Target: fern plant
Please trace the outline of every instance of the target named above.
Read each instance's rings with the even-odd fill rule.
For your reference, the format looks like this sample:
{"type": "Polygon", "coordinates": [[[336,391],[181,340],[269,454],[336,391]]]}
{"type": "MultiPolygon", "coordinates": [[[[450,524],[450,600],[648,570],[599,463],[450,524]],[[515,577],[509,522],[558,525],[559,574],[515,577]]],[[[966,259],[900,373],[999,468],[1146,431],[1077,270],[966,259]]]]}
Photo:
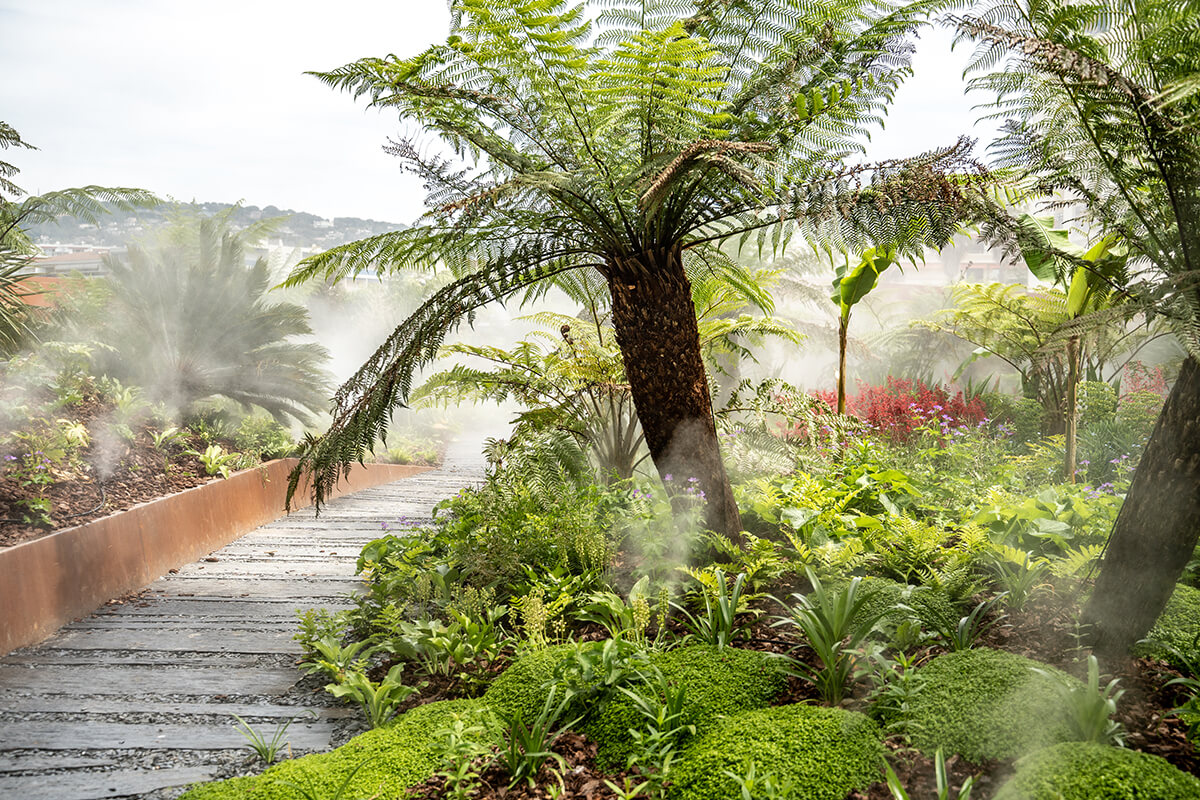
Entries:
{"type": "Polygon", "coordinates": [[[970,180],[948,180],[944,174],[971,170],[964,142],[910,161],[851,167],[838,163],[879,119],[909,69],[910,38],[936,0],[902,4],[859,0],[812,4],[783,0],[729,1],[615,0],[570,6],[566,0],[453,0],[451,37],[414,58],[368,58],[317,76],[327,84],[387,109],[442,140],[455,158],[435,157],[414,141],[396,141],[390,150],[429,185],[427,216],[410,228],[330,250],[303,263],[288,280],[292,284],[316,278],[335,281],[366,269],[445,265],[457,277],[400,326],[335,396],[332,425],[324,437],[308,440],[290,487],[294,493],[301,472],[312,472],[315,502],[323,503],[346,465],[361,458],[388,423],[389,413],[408,399],[416,370],[435,357],[446,335],[473,317],[475,310],[578,269],[608,293],[613,329],[650,456],[660,473],[697,478],[707,497],[706,525],[715,531],[736,536],[741,525],[718,448],[691,289],[692,278],[703,272],[729,272],[732,261],[719,243],[780,249],[799,228],[841,244],[895,237],[905,253],[948,238],[970,180]]]}

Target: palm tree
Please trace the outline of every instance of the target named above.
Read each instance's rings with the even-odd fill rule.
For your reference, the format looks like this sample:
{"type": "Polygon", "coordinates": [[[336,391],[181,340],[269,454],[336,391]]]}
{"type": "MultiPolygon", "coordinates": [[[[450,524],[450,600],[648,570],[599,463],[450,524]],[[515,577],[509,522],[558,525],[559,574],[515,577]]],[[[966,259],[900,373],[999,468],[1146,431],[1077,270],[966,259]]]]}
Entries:
{"type": "Polygon", "coordinates": [[[435,356],[444,337],[480,307],[572,270],[593,271],[608,289],[614,334],[650,455],[659,473],[695,477],[707,495],[706,526],[736,536],[742,528],[718,446],[691,291],[691,278],[728,260],[717,246],[725,241],[778,249],[796,229],[820,232],[840,244],[867,246],[876,235],[900,239],[905,250],[946,239],[963,185],[944,176],[964,163],[965,143],[914,160],[867,167],[840,167],[881,114],[909,69],[910,36],[931,2],[903,5],[853,0],[812,3],[790,0],[614,0],[569,7],[565,0],[453,0],[451,37],[417,56],[364,59],[317,77],[438,136],[447,147],[428,153],[412,141],[395,141],[390,150],[427,183],[429,213],[413,228],[340,247],[305,262],[290,278],[291,284],[318,277],[335,280],[374,265],[448,266],[458,277],[401,325],[337,394],[328,433],[307,443],[300,469],[312,472],[315,501],[326,498],[345,464],[361,459],[386,426],[390,411],[405,402],[417,370],[435,356]]]}
{"type": "Polygon", "coordinates": [[[100,335],[111,351],[100,356],[102,370],[109,375],[142,387],[147,399],[183,413],[205,398],[223,397],[248,406],[259,406],[283,423],[292,418],[308,423],[325,405],[327,377],[321,366],[329,354],[317,343],[295,339],[312,335],[306,310],[300,306],[266,299],[272,281],[266,261],[260,258],[247,268],[244,237],[226,230],[222,219],[200,219],[186,224],[195,229],[177,243],[150,250],[131,245],[127,262],[108,257],[113,296],[108,315],[110,323],[100,335]]]}
{"type": "MultiPolygon", "coordinates": [[[[1130,247],[1130,286],[1113,285],[1141,299],[1147,312],[1171,322],[1190,353],[1156,424],[1116,522],[1085,617],[1092,626],[1093,645],[1110,657],[1120,655],[1149,629],[1167,601],[1200,533],[1200,304],[1200,52],[1200,27],[1193,3],[1170,0],[1127,0],[1114,4],[1083,4],[1065,0],[992,0],[975,16],[956,20],[962,34],[979,42],[976,52],[977,86],[998,92],[997,115],[1010,118],[997,150],[1006,163],[1030,169],[1042,194],[1080,200],[1102,235],[1117,235],[1130,247]]],[[[1066,261],[1106,278],[1076,254],[1057,252],[1066,261]]],[[[996,218],[990,232],[1003,236],[1005,221],[996,218]]]]}

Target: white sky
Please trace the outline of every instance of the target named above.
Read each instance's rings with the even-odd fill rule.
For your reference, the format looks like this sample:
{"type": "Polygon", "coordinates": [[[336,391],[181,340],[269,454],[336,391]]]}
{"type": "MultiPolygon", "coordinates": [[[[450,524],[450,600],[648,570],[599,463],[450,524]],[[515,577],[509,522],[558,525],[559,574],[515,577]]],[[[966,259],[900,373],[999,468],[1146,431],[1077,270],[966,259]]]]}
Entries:
{"type": "MultiPolygon", "coordinates": [[[[330,217],[347,215],[408,223],[422,212],[422,191],[416,179],[401,174],[397,161],[380,151],[388,136],[401,132],[397,120],[329,89],[303,71],[328,70],[364,56],[409,55],[446,36],[448,24],[445,0],[344,0],[334,3],[305,0],[207,0],[185,3],[174,0],[0,0],[0,116],[40,150],[7,152],[3,158],[21,168],[17,183],[33,193],[86,184],[141,187],[175,199],[273,205],[330,217]]],[[[871,157],[909,156],[954,141],[960,133],[972,133],[975,116],[960,77],[967,49],[950,52],[948,33],[929,30],[918,47],[915,75],[898,95],[886,129],[874,138],[871,157]]]]}

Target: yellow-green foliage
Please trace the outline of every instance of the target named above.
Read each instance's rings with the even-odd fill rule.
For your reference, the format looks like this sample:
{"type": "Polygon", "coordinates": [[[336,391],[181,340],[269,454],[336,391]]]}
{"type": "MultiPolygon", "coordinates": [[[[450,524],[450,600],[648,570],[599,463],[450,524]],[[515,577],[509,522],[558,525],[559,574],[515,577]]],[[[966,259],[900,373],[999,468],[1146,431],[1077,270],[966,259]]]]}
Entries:
{"type": "Polygon", "coordinates": [[[1195,800],[1200,797],[1200,780],[1179,770],[1162,758],[1141,752],[1091,743],[1065,743],[1041,750],[1020,760],[1016,774],[1002,786],[995,800],[1195,800]]]}
{"type": "MultiPolygon", "coordinates": [[[[972,761],[1011,758],[1067,739],[1069,735],[1062,716],[1060,696],[1051,678],[1032,672],[1035,667],[1058,674],[1053,668],[1015,654],[984,648],[942,654],[918,670],[925,681],[919,694],[910,704],[909,724],[912,744],[930,755],[940,748],[948,755],[958,754],[972,761]]],[[[1059,674],[1062,680],[1076,680],[1059,674]]]]}
{"type": "MultiPolygon", "coordinates": [[[[725,724],[724,716],[764,707],[784,688],[786,680],[775,659],[759,652],[701,645],[652,654],[649,660],[673,686],[685,689],[685,724],[695,725],[698,735],[725,724]]],[[[622,768],[631,752],[630,729],[643,727],[643,719],[627,698],[621,695],[606,705],[586,726],[587,733],[600,744],[598,759],[602,766],[622,768]]],[[[639,690],[648,695],[651,689],[643,686],[639,690]]]]}
{"type": "Polygon", "coordinates": [[[1181,668],[1187,668],[1185,661],[1191,662],[1191,668],[1200,667],[1200,648],[1196,639],[1200,634],[1200,590],[1183,584],[1177,584],[1173,593],[1160,617],[1147,635],[1147,642],[1134,648],[1137,654],[1166,659],[1181,668]],[[1183,658],[1171,650],[1172,648],[1182,654],[1183,658]]]}
{"type": "Polygon", "coordinates": [[[482,711],[484,705],[478,700],[454,700],[420,706],[398,717],[393,724],[361,734],[332,752],[307,756],[277,764],[258,776],[239,778],[199,785],[182,796],[181,800],[302,800],[302,793],[286,784],[296,784],[318,797],[332,797],[349,773],[357,770],[342,796],[349,798],[374,797],[380,800],[402,800],[407,788],[428,778],[440,765],[435,749],[437,731],[449,725],[452,715],[482,711]]]}
{"type": "Polygon", "coordinates": [[[674,785],[669,796],[673,800],[728,800],[742,796],[736,783],[723,773],[727,770],[744,776],[753,764],[758,776],[770,774],[793,788],[779,800],[843,800],[851,790],[861,789],[882,777],[883,751],[878,726],[864,715],[846,710],[804,705],[789,705],[739,713],[725,719],[704,736],[698,737],[683,751],[673,773],[674,785]]]}
{"type": "Polygon", "coordinates": [[[556,666],[574,651],[574,644],[565,644],[547,647],[524,655],[507,668],[489,687],[483,697],[484,702],[500,716],[509,716],[519,712],[524,720],[533,720],[543,708],[549,692],[547,684],[554,676],[556,666]]]}

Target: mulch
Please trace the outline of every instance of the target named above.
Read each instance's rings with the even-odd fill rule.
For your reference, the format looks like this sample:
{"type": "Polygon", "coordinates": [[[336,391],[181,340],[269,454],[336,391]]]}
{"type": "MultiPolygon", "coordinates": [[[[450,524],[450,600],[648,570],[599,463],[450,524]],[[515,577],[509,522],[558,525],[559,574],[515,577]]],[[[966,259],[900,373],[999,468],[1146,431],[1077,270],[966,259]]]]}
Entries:
{"type": "MultiPolygon", "coordinates": [[[[552,760],[543,765],[532,785],[525,783],[509,786],[509,775],[500,763],[484,764],[482,760],[476,764],[482,768],[475,791],[470,795],[473,800],[545,800],[553,796],[565,800],[618,800],[619,795],[608,786],[606,780],[620,787],[631,773],[620,772],[616,773],[600,772],[595,765],[595,757],[599,746],[584,735],[568,731],[561,735],[550,748],[565,761],[562,766],[552,760]],[[559,792],[552,796],[551,789],[559,792]]],[[[445,776],[436,776],[410,790],[411,800],[433,800],[449,796],[445,776]]]]}
{"type": "Polygon", "coordinates": [[[0,476],[0,548],[34,540],[57,530],[76,526],[140,504],[207,483],[211,480],[197,458],[184,454],[183,450],[203,446],[198,440],[172,448],[168,466],[164,466],[164,454],[155,448],[148,430],[140,430],[133,441],[108,442],[102,451],[108,475],[101,480],[101,447],[95,442],[82,452],[81,463],[71,471],[55,473],[56,481],[44,489],[44,496],[50,500],[53,526],[38,526],[23,522],[24,509],[17,501],[37,496],[31,487],[24,487],[11,475],[0,476]]]}

